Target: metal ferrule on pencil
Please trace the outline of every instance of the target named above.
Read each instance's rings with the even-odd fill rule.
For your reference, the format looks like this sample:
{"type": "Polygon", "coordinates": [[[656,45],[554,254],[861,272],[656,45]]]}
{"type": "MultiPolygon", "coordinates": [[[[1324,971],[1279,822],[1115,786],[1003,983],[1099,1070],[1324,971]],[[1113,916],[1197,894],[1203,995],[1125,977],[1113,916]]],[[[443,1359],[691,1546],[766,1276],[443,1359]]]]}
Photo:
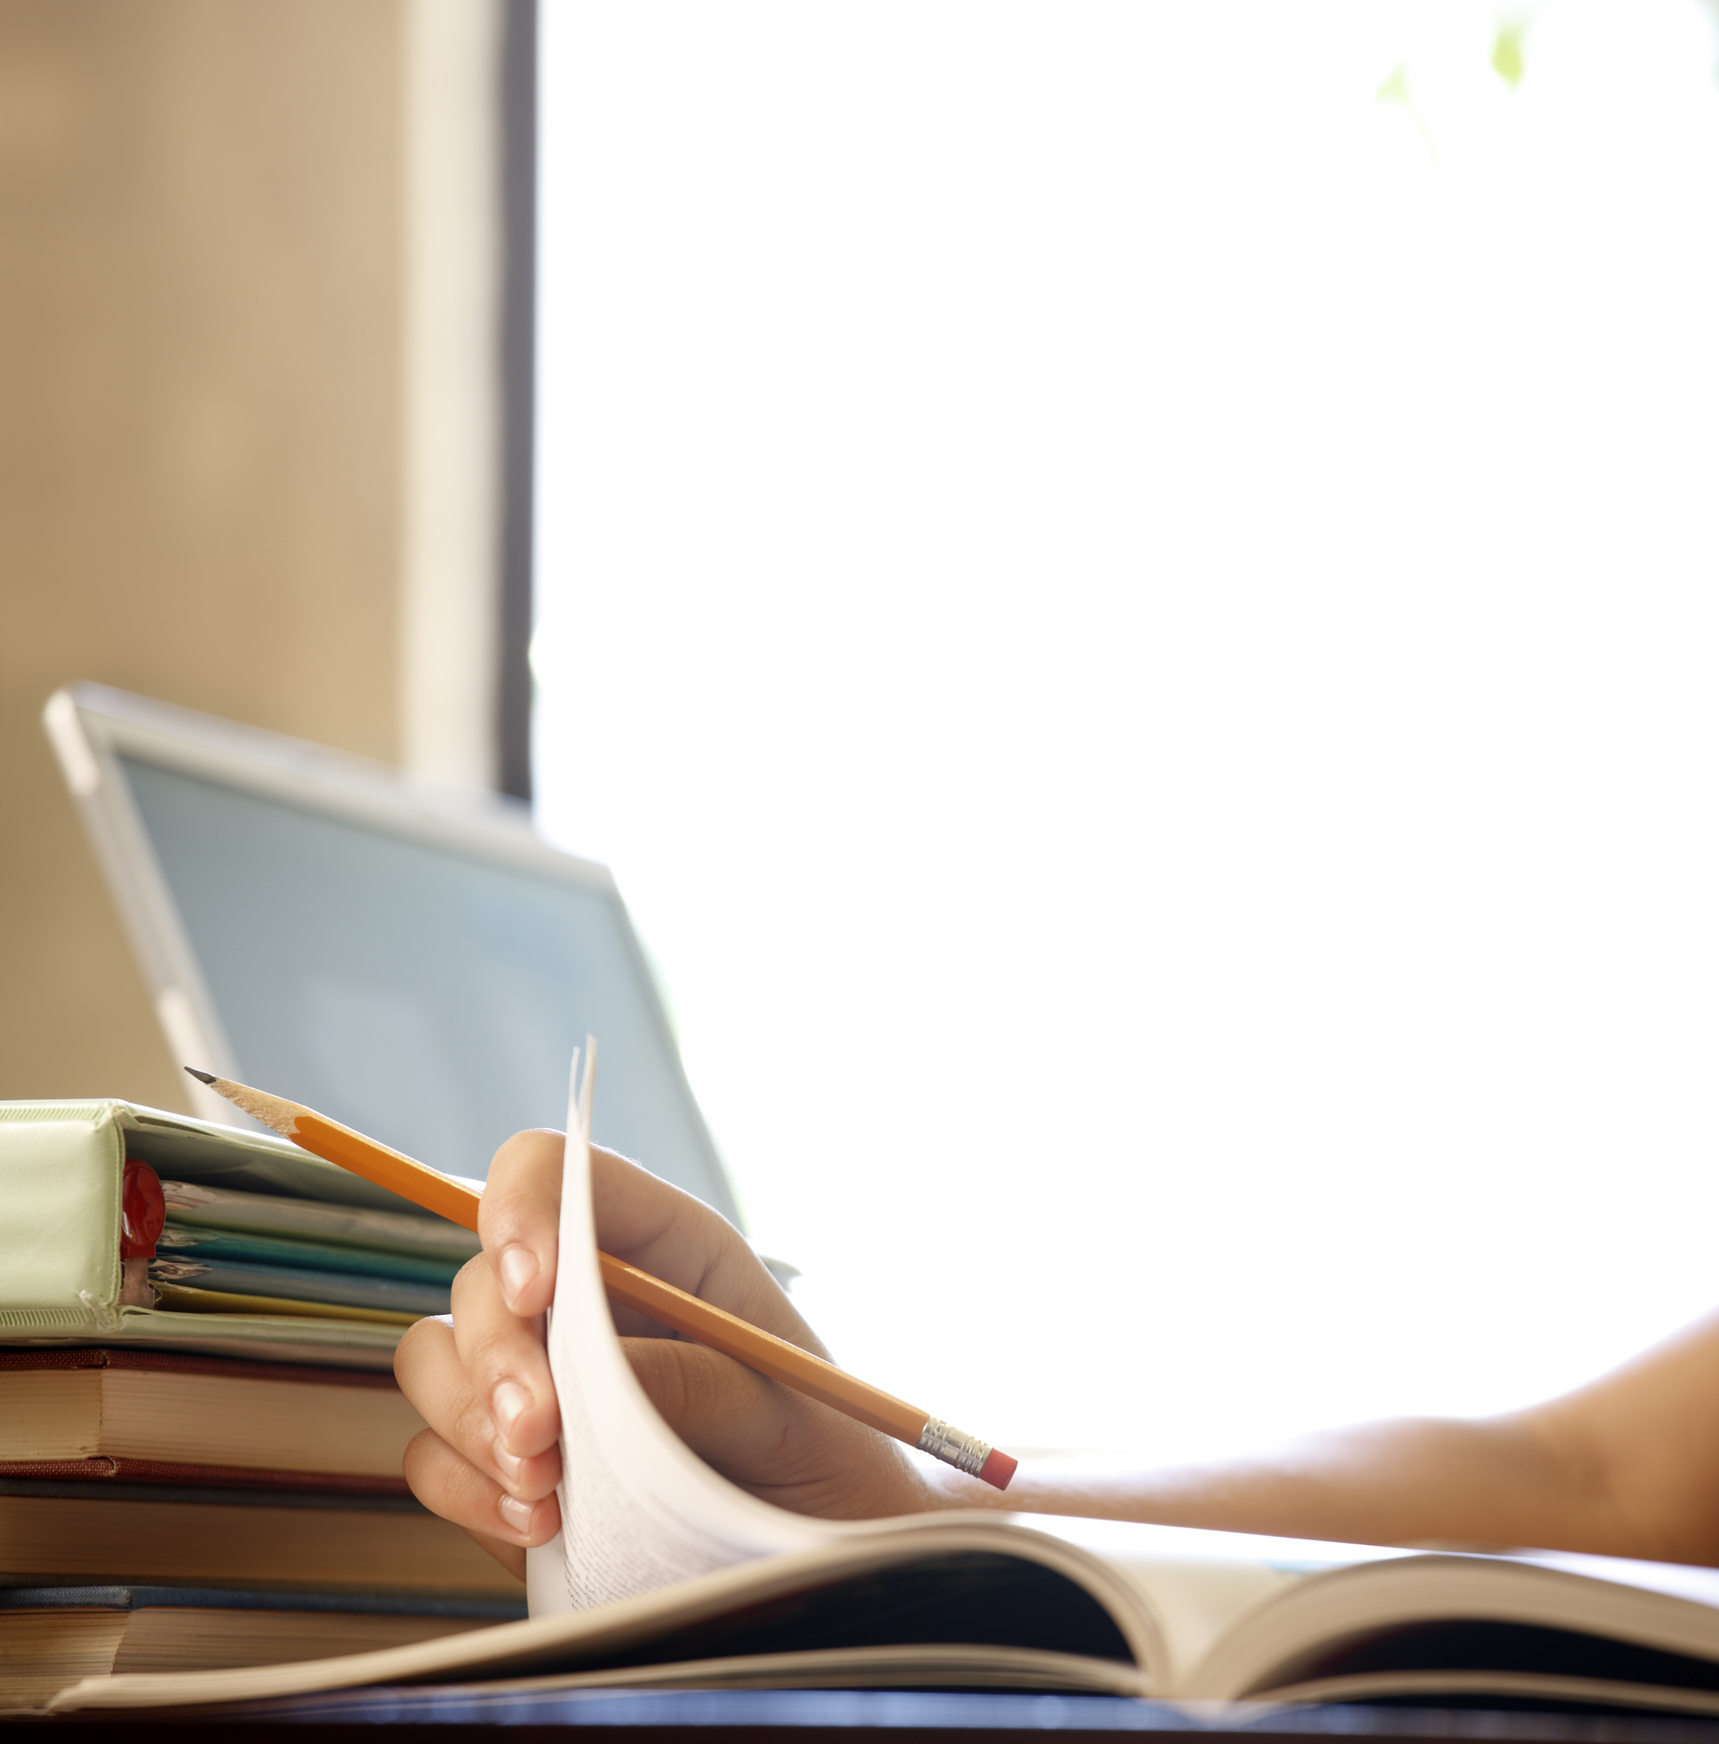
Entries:
{"type": "Polygon", "coordinates": [[[918,1449],[932,1455],[969,1475],[977,1476],[994,1450],[991,1445],[958,1430],[941,1420],[930,1418],[925,1424],[917,1443],[918,1449]]]}

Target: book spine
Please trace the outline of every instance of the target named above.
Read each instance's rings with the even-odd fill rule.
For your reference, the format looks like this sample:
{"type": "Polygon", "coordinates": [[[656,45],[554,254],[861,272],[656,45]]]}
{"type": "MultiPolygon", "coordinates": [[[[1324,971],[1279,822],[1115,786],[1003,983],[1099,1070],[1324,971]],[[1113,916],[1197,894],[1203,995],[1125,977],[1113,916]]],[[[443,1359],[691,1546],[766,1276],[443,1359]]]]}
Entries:
{"type": "Polygon", "coordinates": [[[253,1361],[227,1356],[192,1354],[160,1349],[77,1345],[0,1350],[0,1371],[112,1369],[159,1371],[276,1382],[398,1391],[398,1384],[389,1370],[339,1369],[274,1361],[253,1361]]]}
{"type": "Polygon", "coordinates": [[[51,1460],[0,1460],[0,1479],[88,1480],[94,1487],[106,1483],[145,1484],[172,1487],[279,1491],[290,1490],[372,1496],[408,1496],[411,1492],[403,1477],[307,1472],[97,1456],[83,1459],[51,1460]]]}

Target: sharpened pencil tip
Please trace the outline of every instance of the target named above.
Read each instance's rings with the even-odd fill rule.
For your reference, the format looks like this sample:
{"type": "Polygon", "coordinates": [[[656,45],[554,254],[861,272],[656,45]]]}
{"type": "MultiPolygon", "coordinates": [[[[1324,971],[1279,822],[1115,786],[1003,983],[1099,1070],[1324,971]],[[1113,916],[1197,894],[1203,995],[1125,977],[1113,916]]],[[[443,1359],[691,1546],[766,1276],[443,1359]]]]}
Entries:
{"type": "Polygon", "coordinates": [[[183,1068],[190,1075],[206,1085],[213,1085],[216,1081],[215,1075],[187,1066],[183,1068]]]}

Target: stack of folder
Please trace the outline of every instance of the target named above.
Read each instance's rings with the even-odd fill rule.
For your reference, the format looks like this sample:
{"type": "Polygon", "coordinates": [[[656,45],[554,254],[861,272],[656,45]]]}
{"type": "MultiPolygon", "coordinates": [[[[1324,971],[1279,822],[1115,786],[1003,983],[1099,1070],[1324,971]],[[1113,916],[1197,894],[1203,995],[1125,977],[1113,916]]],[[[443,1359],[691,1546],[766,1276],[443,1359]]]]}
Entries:
{"type": "Polygon", "coordinates": [[[475,1248],[474,1237],[277,1139],[112,1101],[0,1104],[0,1707],[36,1701],[80,1676],[113,1670],[195,1669],[299,1659],[421,1640],[525,1614],[520,1584],[460,1531],[417,1505],[401,1476],[401,1453],[423,1424],[392,1380],[392,1346],[415,1317],[446,1311],[452,1275],[475,1248]]]}
{"type": "Polygon", "coordinates": [[[309,1315],[405,1325],[424,1315],[448,1313],[453,1276],[476,1247],[466,1232],[440,1221],[396,1212],[346,1209],[279,1197],[171,1180],[160,1182],[164,1222],[147,1270],[158,1304],[177,1310],[309,1315]]]}

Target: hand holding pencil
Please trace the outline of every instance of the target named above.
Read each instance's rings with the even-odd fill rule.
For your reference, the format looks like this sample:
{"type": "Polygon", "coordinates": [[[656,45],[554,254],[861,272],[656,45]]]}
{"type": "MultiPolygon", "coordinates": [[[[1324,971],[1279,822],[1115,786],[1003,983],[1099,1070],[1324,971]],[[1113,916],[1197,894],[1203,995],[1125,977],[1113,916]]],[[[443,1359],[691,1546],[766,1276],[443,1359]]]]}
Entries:
{"type": "MultiPolygon", "coordinates": [[[[562,1154],[561,1135],[528,1131],[498,1151],[477,1214],[485,1252],[462,1272],[454,1285],[454,1328],[429,1320],[409,1329],[395,1361],[402,1387],[431,1427],[408,1451],[405,1473],[425,1505],[463,1525],[503,1561],[522,1570],[524,1546],[548,1541],[558,1527],[559,1413],[536,1321],[553,1297],[562,1154]]],[[[856,1417],[785,1389],[705,1344],[664,1336],[662,1321],[617,1300],[614,1312],[626,1355],[656,1408],[694,1451],[743,1488],[792,1511],[857,1518],[979,1503],[996,1493],[952,1474],[946,1486],[856,1417]]],[[[600,1147],[593,1147],[593,1194],[599,1238],[606,1253],[819,1357],[824,1348],[736,1230],[702,1203],[600,1147]]]]}

